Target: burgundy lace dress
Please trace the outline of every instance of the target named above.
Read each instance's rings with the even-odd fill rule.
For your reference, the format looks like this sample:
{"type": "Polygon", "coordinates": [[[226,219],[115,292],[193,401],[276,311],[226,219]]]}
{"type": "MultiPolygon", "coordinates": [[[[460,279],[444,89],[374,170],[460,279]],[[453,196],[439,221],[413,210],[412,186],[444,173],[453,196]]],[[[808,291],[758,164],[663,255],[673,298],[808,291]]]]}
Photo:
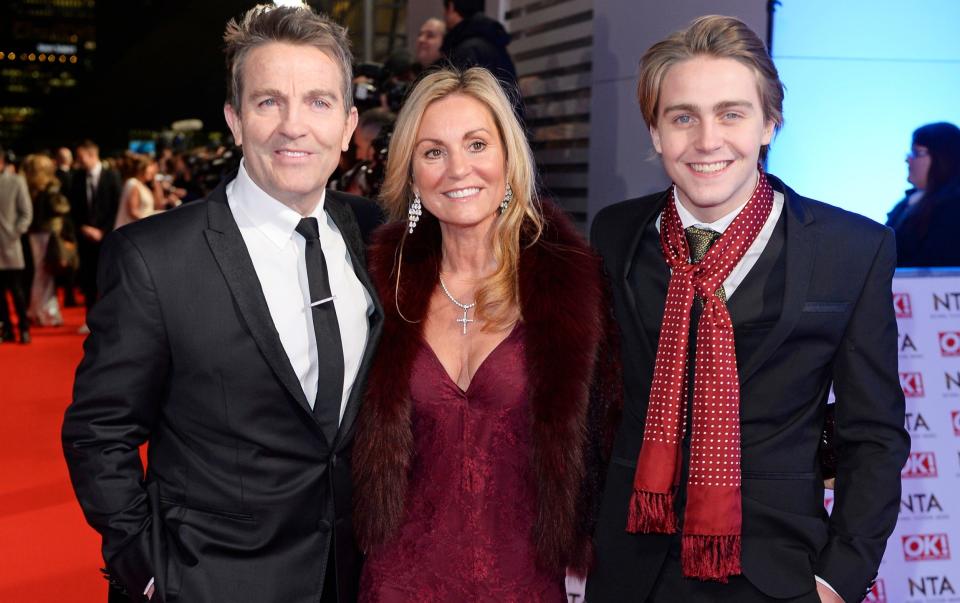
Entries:
{"type": "Polygon", "coordinates": [[[564,576],[549,574],[537,568],[532,532],[536,506],[536,487],[531,465],[531,429],[523,346],[523,326],[518,324],[506,339],[495,348],[477,370],[467,390],[462,390],[449,376],[432,350],[424,342],[414,363],[411,383],[414,453],[404,519],[390,541],[368,552],[361,581],[360,601],[364,603],[461,603],[475,601],[564,603],[564,576]]]}

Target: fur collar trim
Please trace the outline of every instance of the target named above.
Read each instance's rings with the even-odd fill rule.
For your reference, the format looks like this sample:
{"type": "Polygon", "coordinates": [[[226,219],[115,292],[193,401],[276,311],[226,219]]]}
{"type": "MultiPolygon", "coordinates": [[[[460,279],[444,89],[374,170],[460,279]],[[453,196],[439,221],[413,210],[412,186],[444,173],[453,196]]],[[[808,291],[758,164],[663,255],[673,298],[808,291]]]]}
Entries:
{"type": "MultiPolygon", "coordinates": [[[[533,429],[532,463],[537,484],[538,514],[533,530],[540,566],[562,572],[567,566],[584,572],[590,559],[589,511],[591,494],[583,491],[585,484],[598,485],[587,470],[592,447],[589,443],[588,407],[598,348],[607,331],[607,312],[599,260],[560,209],[544,201],[545,228],[539,241],[522,251],[519,264],[520,303],[525,325],[525,344],[531,389],[530,407],[533,429]]],[[[425,212],[414,234],[406,236],[405,222],[380,228],[369,251],[370,274],[383,301],[385,320],[383,333],[367,385],[367,393],[359,415],[353,455],[355,527],[360,545],[365,549],[387,540],[402,520],[413,449],[409,381],[416,348],[422,336],[422,323],[431,293],[438,283],[440,230],[437,220],[425,212]],[[398,286],[396,268],[401,242],[404,246],[398,286]]]]}

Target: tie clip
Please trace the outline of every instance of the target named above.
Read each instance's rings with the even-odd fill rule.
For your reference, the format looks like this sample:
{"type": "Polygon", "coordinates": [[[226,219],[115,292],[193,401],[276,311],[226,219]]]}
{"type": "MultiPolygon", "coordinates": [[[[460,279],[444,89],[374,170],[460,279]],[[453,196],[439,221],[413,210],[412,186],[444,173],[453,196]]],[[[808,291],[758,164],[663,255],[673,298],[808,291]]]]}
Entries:
{"type": "Polygon", "coordinates": [[[315,307],[334,300],[336,299],[336,295],[332,295],[332,296],[310,303],[310,307],[315,307]]]}

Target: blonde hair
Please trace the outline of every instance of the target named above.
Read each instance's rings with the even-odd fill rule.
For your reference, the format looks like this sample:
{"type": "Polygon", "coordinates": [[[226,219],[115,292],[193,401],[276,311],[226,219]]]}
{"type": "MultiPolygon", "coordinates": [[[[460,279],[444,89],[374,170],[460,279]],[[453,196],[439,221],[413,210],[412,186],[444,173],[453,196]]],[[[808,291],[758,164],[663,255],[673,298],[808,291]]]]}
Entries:
{"type": "MultiPolygon", "coordinates": [[[[432,103],[455,94],[465,95],[478,101],[488,109],[495,123],[505,151],[505,181],[513,189],[513,200],[494,224],[493,251],[497,266],[496,271],[482,282],[476,293],[477,317],[494,329],[507,327],[516,317],[515,309],[519,308],[518,264],[523,245],[532,245],[541,235],[543,223],[536,187],[535,162],[524,131],[513,111],[512,106],[497,79],[486,69],[475,67],[462,72],[453,68],[445,68],[429,73],[412,89],[399,114],[391,140],[385,178],[380,197],[393,222],[407,219],[408,206],[413,197],[412,166],[413,154],[422,117],[432,103]]],[[[396,285],[399,289],[403,245],[407,237],[417,237],[417,231],[403,236],[395,265],[396,285]]]]}
{"type": "Polygon", "coordinates": [[[765,45],[755,33],[741,21],[732,17],[716,15],[698,17],[685,29],[677,31],[649,48],[640,59],[640,74],[637,93],[644,121],[648,127],[656,126],[660,89],[664,78],[669,69],[678,63],[700,56],[733,59],[751,69],[757,76],[758,91],[765,120],[774,121],[776,131],[783,125],[782,105],[784,94],[784,87],[765,45]]]}
{"type": "Polygon", "coordinates": [[[58,183],[55,173],[56,167],[53,161],[49,156],[42,154],[32,154],[23,159],[22,168],[27,185],[31,197],[35,197],[39,193],[47,190],[54,183],[58,183]]]}

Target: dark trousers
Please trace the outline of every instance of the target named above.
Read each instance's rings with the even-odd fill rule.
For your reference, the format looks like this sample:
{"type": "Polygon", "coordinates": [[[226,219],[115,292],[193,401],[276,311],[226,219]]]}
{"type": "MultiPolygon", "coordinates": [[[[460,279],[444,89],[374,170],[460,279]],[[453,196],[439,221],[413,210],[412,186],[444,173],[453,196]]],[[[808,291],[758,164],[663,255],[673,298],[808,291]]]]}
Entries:
{"type": "Polygon", "coordinates": [[[683,577],[680,556],[680,539],[678,535],[673,542],[646,603],[676,603],[681,601],[687,603],[819,603],[820,599],[817,593],[814,579],[811,577],[811,591],[796,598],[784,599],[775,599],[759,591],[742,575],[731,577],[727,584],[683,577]]]}
{"type": "Polygon", "coordinates": [[[12,332],[12,325],[7,301],[6,292],[10,291],[19,323],[20,332],[29,331],[29,324],[27,316],[27,304],[23,284],[23,270],[0,270],[0,321],[3,325],[4,332],[12,332]]]}

